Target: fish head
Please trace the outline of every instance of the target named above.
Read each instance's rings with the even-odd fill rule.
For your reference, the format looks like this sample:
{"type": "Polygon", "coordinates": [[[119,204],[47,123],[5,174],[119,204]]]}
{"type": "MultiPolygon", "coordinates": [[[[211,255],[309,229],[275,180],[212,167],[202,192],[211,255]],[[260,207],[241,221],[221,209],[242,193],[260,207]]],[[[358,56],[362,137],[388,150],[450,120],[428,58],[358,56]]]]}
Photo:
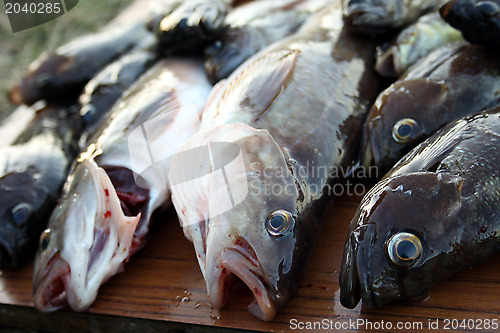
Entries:
{"type": "Polygon", "coordinates": [[[209,79],[213,82],[217,82],[227,77],[242,63],[260,50],[264,44],[261,36],[258,31],[249,27],[241,26],[243,27],[229,27],[219,36],[217,41],[205,49],[205,55],[206,59],[205,66],[209,79]]]}
{"type": "Polygon", "coordinates": [[[39,311],[49,312],[69,305],[74,311],[83,311],[89,308],[95,299],[99,286],[120,269],[128,257],[133,240],[134,232],[141,216],[125,216],[121,207],[121,203],[116,191],[106,172],[92,160],[83,160],[77,164],[65,187],[65,194],[50,217],[48,228],[41,235],[38,252],[36,256],[33,283],[34,304],[39,311]]]}
{"type": "Polygon", "coordinates": [[[392,27],[393,23],[398,20],[402,14],[404,5],[401,1],[385,0],[342,0],[343,10],[343,16],[345,24],[350,30],[370,33],[371,34],[387,33],[388,28],[392,27]]]}
{"type": "Polygon", "coordinates": [[[375,186],[363,199],[350,226],[344,250],[340,278],[341,302],[345,307],[354,308],[362,298],[364,308],[371,309],[394,300],[402,299],[415,301],[425,299],[433,286],[440,280],[449,276],[457,263],[447,259],[447,253],[453,253],[453,239],[461,233],[462,228],[456,228],[456,215],[460,207],[463,181],[460,177],[445,173],[422,172],[407,174],[386,179],[375,186]]]}
{"type": "Polygon", "coordinates": [[[419,143],[439,129],[443,125],[439,114],[436,110],[444,103],[447,96],[447,88],[445,82],[426,79],[412,79],[395,83],[380,94],[369,113],[363,129],[361,157],[363,165],[368,166],[372,164],[380,168],[382,172],[386,172],[402,157],[419,143]]]}
{"type": "Polygon", "coordinates": [[[471,42],[477,42],[486,44],[494,48],[499,48],[497,36],[500,30],[500,0],[454,0],[446,3],[441,6],[440,11],[441,16],[452,26],[460,30],[463,34],[464,38],[471,42]]]}
{"type": "Polygon", "coordinates": [[[2,218],[2,228],[0,228],[0,269],[13,268],[29,260],[36,250],[36,242],[40,234],[45,227],[49,214],[48,208],[55,199],[48,194],[48,189],[40,185],[35,178],[29,171],[24,172],[11,172],[0,178],[0,196],[2,200],[0,204],[0,215],[2,218]]]}
{"type": "Polygon", "coordinates": [[[169,178],[172,188],[172,199],[184,228],[185,234],[193,241],[201,268],[204,275],[211,304],[216,308],[223,308],[240,279],[255,296],[248,309],[251,313],[262,320],[271,320],[296,287],[298,271],[306,265],[301,255],[308,252],[308,242],[300,243],[300,223],[297,205],[300,198],[295,181],[286,162],[285,154],[266,130],[258,130],[241,123],[218,126],[207,132],[195,134],[180,150],[200,146],[207,140],[213,142],[213,153],[206,170],[217,170],[213,164],[229,155],[235,156],[234,161],[240,160],[240,167],[228,163],[225,169],[227,186],[202,179],[196,186],[181,186],[178,181],[189,165],[203,166],[205,161],[173,158],[169,178]],[[216,142],[228,144],[225,148],[215,149],[216,142]],[[231,204],[227,206],[229,190],[232,196],[231,204]],[[228,143],[235,144],[233,149],[228,143]],[[235,148],[234,153],[228,153],[235,148]]]}

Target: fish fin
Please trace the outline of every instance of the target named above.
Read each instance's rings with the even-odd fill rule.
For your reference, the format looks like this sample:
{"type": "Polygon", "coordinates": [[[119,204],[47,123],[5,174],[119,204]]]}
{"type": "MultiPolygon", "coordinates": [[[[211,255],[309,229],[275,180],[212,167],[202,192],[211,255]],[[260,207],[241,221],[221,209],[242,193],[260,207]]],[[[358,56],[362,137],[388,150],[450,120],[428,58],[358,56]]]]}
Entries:
{"type": "Polygon", "coordinates": [[[215,110],[215,116],[229,111],[234,112],[234,110],[251,111],[257,119],[266,111],[278,96],[290,78],[294,68],[300,51],[296,50],[286,50],[273,52],[259,57],[230,76],[218,103],[215,110]]]}

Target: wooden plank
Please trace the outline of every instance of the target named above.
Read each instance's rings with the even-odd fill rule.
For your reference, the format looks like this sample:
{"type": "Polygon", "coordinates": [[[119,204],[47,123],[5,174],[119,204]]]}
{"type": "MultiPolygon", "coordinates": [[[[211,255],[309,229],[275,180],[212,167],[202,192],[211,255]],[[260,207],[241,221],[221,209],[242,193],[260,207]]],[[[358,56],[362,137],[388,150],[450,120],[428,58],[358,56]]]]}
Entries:
{"type": "MultiPolygon", "coordinates": [[[[148,245],[127,264],[125,272],[114,277],[100,289],[99,297],[87,315],[65,311],[54,314],[42,314],[32,309],[31,292],[32,265],[27,265],[17,270],[0,273],[0,322],[8,326],[18,326],[31,329],[86,331],[92,328],[100,327],[106,331],[129,329],[160,331],[166,328],[184,329],[186,323],[207,326],[190,326],[193,330],[202,332],[210,326],[274,332],[289,331],[291,320],[320,322],[325,319],[331,321],[330,325],[344,325],[345,331],[352,331],[353,326],[345,326],[358,320],[365,320],[371,323],[359,326],[360,331],[381,332],[394,332],[398,321],[406,324],[421,323],[423,331],[428,331],[429,322],[438,320],[442,331],[446,319],[479,319],[500,319],[500,255],[473,268],[467,269],[450,280],[443,282],[433,290],[430,298],[423,302],[410,304],[402,302],[393,303],[376,310],[365,311],[360,306],[352,310],[343,308],[339,302],[339,287],[338,282],[342,251],[348,225],[361,198],[345,196],[337,200],[328,214],[325,228],[318,243],[301,286],[272,322],[267,323],[259,321],[247,312],[246,308],[251,298],[250,292],[242,290],[235,294],[225,309],[216,311],[209,306],[204,281],[198,266],[191,243],[185,239],[173,211],[158,221],[148,245]],[[387,322],[391,322],[394,328],[388,329],[387,322]],[[386,326],[380,327],[383,320],[386,326]]],[[[487,332],[493,329],[467,330],[470,331],[487,332]]]]}

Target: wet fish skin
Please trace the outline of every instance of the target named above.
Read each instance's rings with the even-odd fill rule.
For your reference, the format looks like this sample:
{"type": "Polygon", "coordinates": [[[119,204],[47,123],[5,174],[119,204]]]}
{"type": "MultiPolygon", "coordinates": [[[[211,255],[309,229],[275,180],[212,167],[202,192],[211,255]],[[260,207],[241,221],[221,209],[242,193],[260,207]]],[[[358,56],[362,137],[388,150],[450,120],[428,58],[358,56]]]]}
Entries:
{"type": "Polygon", "coordinates": [[[345,307],[354,308],[361,298],[365,309],[370,309],[398,299],[412,300],[425,298],[434,286],[461,270],[481,262],[500,250],[500,176],[497,165],[500,161],[500,108],[493,109],[460,119],[444,128],[410,152],[364,197],[350,226],[344,253],[340,277],[341,301],[345,307]],[[394,263],[387,254],[394,249],[389,240],[402,232],[410,233],[417,237],[422,245],[421,255],[404,267],[397,259],[394,263]]]}
{"type": "Polygon", "coordinates": [[[160,52],[167,55],[188,53],[189,54],[199,54],[207,44],[212,41],[221,33],[225,26],[225,18],[231,4],[232,0],[186,0],[171,13],[163,18],[160,22],[157,32],[160,52]]]}
{"type": "Polygon", "coordinates": [[[317,0],[290,0],[262,1],[249,2],[230,11],[225,20],[226,27],[218,38],[216,42],[206,48],[205,53],[206,60],[205,67],[212,82],[217,82],[229,76],[239,65],[265,47],[296,32],[309,16],[329,4],[329,1],[317,0]]]}
{"type": "Polygon", "coordinates": [[[411,66],[434,50],[446,44],[457,42],[463,40],[459,31],[453,28],[443,20],[438,12],[434,12],[420,17],[416,23],[406,28],[391,42],[383,45],[377,49],[376,71],[380,74],[387,77],[400,77],[411,66]]]}
{"type": "Polygon", "coordinates": [[[121,96],[127,88],[131,86],[137,79],[141,75],[145,72],[152,66],[156,59],[156,55],[150,51],[142,50],[138,50],[124,55],[117,60],[107,66],[86,84],[83,94],[79,97],[79,102],[82,107],[80,111],[86,128],[86,133],[93,133],[97,127],[100,119],[104,117],[106,113],[121,96]]]}
{"type": "Polygon", "coordinates": [[[365,122],[362,143],[363,164],[368,166],[372,163],[381,169],[380,172],[386,172],[405,154],[444,125],[460,117],[500,104],[500,59],[494,54],[487,52],[479,46],[459,44],[445,47],[434,52],[413,67],[401,78],[379,95],[365,122]],[[398,137],[398,132],[401,127],[408,130],[407,137],[398,137]]]}
{"type": "Polygon", "coordinates": [[[5,269],[17,267],[25,263],[34,256],[40,234],[46,227],[50,214],[56,203],[56,199],[60,192],[72,160],[76,156],[78,149],[77,143],[82,126],[76,106],[70,107],[38,104],[28,109],[32,112],[32,118],[26,123],[25,127],[9,145],[5,145],[0,148],[0,217],[0,269],[5,269]]]}
{"type": "Polygon", "coordinates": [[[395,29],[403,27],[417,20],[422,15],[433,10],[437,10],[440,2],[436,0],[342,0],[344,22],[349,29],[358,33],[373,35],[385,34],[395,29]]]}
{"type": "Polygon", "coordinates": [[[500,0],[494,0],[483,1],[475,0],[453,0],[447,2],[440,8],[440,12],[443,18],[451,25],[462,32],[465,39],[472,43],[479,44],[497,51],[500,50],[500,0]]]}
{"type": "Polygon", "coordinates": [[[160,61],[142,76],[115,105],[89,140],[88,146],[81,154],[73,167],[64,187],[64,193],[50,218],[48,228],[41,237],[39,250],[36,257],[33,281],[33,300],[37,309],[44,312],[54,311],[69,305],[73,311],[86,311],[97,297],[99,287],[111,277],[123,270],[123,266],[134,253],[144,246],[149,230],[152,215],[170,205],[170,193],[163,173],[168,172],[169,160],[161,160],[174,154],[181,143],[198,130],[200,114],[211,88],[206,76],[201,59],[177,59],[171,58],[160,61]],[[158,160],[158,164],[150,159],[147,143],[158,160]],[[142,130],[147,133],[147,142],[144,137],[142,130]]]}
{"type": "Polygon", "coordinates": [[[85,84],[99,72],[106,65],[141,43],[146,39],[152,38],[153,34],[147,28],[148,22],[159,15],[170,11],[176,0],[161,0],[157,1],[139,0],[127,8],[112,21],[98,32],[77,38],[51,52],[46,52],[40,55],[30,66],[27,73],[23,76],[19,82],[10,89],[9,94],[10,101],[16,104],[26,104],[31,105],[40,100],[55,101],[60,103],[63,98],[70,101],[77,99],[85,84]]]}
{"type": "MultiPolygon", "coordinates": [[[[221,187],[211,185],[208,180],[198,185],[180,186],[190,165],[196,165],[213,171],[215,167],[207,160],[183,160],[180,153],[174,158],[169,176],[172,187],[172,199],[187,238],[193,242],[212,306],[219,309],[226,304],[234,279],[239,278],[250,288],[255,298],[247,309],[261,320],[270,321],[295,291],[304,271],[322,223],[321,215],[326,207],[327,196],[322,192],[328,182],[335,183],[339,179],[329,179],[327,175],[298,172],[312,164],[326,168],[345,167],[355,158],[362,120],[369,105],[377,91],[378,80],[373,68],[375,42],[349,33],[343,29],[340,6],[334,5],[311,17],[297,33],[289,38],[270,45],[238,68],[227,80],[219,82],[213,91],[202,117],[203,131],[194,136],[181,147],[180,152],[214,142],[238,145],[247,172],[241,172],[228,168],[226,177],[238,193],[240,184],[249,184],[249,194],[232,209],[215,216],[207,216],[208,212],[215,212],[224,200],[225,193],[221,187]],[[266,227],[266,222],[275,212],[290,217],[288,226],[282,235],[273,235],[266,227]],[[285,193],[265,192],[274,186],[290,191],[285,193]],[[311,77],[315,77],[314,84],[302,84],[311,77]]],[[[227,151],[213,151],[212,160],[221,162],[227,155],[227,151]]]]}

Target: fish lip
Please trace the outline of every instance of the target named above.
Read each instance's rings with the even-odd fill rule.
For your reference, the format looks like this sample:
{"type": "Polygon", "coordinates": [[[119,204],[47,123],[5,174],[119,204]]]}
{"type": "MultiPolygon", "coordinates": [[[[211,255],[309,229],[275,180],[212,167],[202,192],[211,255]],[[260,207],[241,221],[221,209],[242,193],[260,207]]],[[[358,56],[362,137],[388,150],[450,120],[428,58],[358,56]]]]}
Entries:
{"type": "Polygon", "coordinates": [[[379,7],[367,6],[363,4],[354,4],[343,10],[344,20],[347,26],[365,29],[366,28],[371,28],[382,27],[384,21],[387,17],[387,14],[383,7],[379,7]]]}
{"type": "Polygon", "coordinates": [[[266,286],[267,282],[263,281],[263,276],[260,265],[256,267],[256,263],[247,253],[236,247],[234,248],[227,248],[221,253],[220,260],[220,268],[219,275],[210,286],[209,295],[211,303],[215,308],[222,308],[227,300],[227,290],[228,286],[226,284],[228,277],[225,271],[233,274],[240,279],[241,279],[254,295],[254,301],[248,305],[248,311],[258,318],[264,321],[272,320],[276,314],[277,310],[270,292],[266,286]]]}
{"type": "Polygon", "coordinates": [[[454,6],[457,1],[458,0],[453,0],[445,3],[440,7],[439,11],[442,18],[444,19],[448,16],[449,12],[453,6],[454,6]]]}
{"type": "MultiPolygon", "coordinates": [[[[39,311],[46,312],[52,312],[63,308],[68,305],[67,293],[70,270],[69,263],[60,256],[60,252],[56,252],[51,258],[45,269],[40,273],[35,275],[33,281],[33,301],[35,306],[39,311]],[[58,303],[52,304],[52,299],[46,300],[47,291],[51,292],[51,287],[58,282],[63,283],[63,291],[55,295],[58,303]]],[[[49,296],[53,296],[50,293],[49,296]]]]}
{"type": "Polygon", "coordinates": [[[355,248],[351,245],[353,244],[351,240],[352,236],[350,235],[346,244],[344,250],[341,273],[339,277],[340,293],[340,302],[344,307],[352,309],[356,307],[361,299],[359,275],[358,277],[357,261],[355,254],[355,248]]]}

